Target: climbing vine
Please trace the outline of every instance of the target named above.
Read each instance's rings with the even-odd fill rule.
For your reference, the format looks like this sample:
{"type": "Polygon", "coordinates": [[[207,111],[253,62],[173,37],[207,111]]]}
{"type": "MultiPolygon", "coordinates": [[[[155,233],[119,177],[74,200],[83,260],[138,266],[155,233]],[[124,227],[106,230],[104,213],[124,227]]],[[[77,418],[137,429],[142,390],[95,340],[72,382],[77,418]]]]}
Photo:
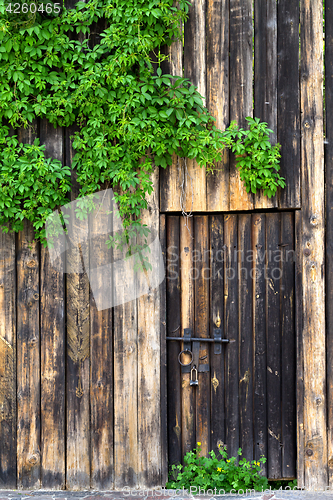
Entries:
{"type": "MultiPolygon", "coordinates": [[[[14,132],[17,128],[34,126],[36,119],[45,119],[55,126],[72,127],[73,145],[76,152],[71,167],[76,169],[81,197],[111,186],[115,189],[115,199],[126,228],[140,221],[141,210],[147,208],[146,195],[153,191],[151,175],[155,166],[165,167],[171,164],[173,155],[196,159],[199,164],[212,171],[227,146],[236,154],[238,167],[248,192],[263,189],[266,196],[273,196],[279,186],[283,188],[286,182],[279,174],[279,144],[271,146],[267,124],[248,118],[249,130],[240,129],[234,121],[224,132],[215,127],[213,118],[204,107],[202,98],[192,83],[181,76],[162,74],[161,65],[165,56],[159,50],[181,36],[179,25],[186,20],[190,1],[179,0],[176,8],[171,0],[91,0],[87,3],[79,1],[73,9],[66,9],[63,4],[27,1],[15,14],[13,2],[0,0],[0,225],[6,225],[16,232],[22,229],[24,217],[32,222],[36,237],[46,244],[44,222],[54,209],[66,203],[71,186],[71,168],[62,166],[58,160],[44,158],[45,147],[36,140],[33,145],[22,144],[14,132]]],[[[80,216],[84,216],[85,208],[82,203],[80,216]]]]}

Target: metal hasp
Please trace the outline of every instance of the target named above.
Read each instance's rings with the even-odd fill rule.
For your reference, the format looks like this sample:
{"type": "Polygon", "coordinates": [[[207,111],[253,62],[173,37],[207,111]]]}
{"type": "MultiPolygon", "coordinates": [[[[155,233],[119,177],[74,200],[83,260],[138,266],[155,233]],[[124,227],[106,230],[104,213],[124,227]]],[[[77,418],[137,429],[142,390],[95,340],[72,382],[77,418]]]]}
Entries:
{"type": "Polygon", "coordinates": [[[222,337],[222,333],[220,328],[215,328],[213,332],[214,336],[214,354],[221,354],[222,350],[222,344],[221,346],[222,337]]]}

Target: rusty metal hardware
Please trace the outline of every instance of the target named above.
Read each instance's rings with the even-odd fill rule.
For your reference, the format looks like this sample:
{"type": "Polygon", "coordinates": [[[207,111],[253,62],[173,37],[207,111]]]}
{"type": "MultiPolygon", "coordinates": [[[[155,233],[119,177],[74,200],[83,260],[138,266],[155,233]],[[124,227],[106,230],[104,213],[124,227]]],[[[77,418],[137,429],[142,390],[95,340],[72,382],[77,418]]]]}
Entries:
{"type": "Polygon", "coordinates": [[[198,372],[195,365],[194,365],[191,370],[190,381],[190,386],[198,386],[198,372]],[[195,372],[195,379],[193,379],[193,372],[195,372]]]}

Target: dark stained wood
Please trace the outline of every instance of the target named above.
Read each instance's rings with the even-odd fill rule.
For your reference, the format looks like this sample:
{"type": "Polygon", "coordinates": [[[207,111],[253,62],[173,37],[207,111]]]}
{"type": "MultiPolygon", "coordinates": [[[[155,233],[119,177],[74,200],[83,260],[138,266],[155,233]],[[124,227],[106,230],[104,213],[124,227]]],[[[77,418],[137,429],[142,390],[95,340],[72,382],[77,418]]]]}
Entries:
{"type": "MultiPolygon", "coordinates": [[[[18,234],[17,242],[17,372],[17,488],[39,488],[41,471],[40,428],[40,339],[39,320],[39,305],[40,299],[39,280],[40,252],[39,245],[34,239],[34,232],[31,223],[25,221],[23,231],[18,234]]],[[[37,126],[35,122],[33,127],[25,130],[20,130],[19,137],[20,142],[32,144],[36,136],[37,126]]]]}
{"type": "MultiPolygon", "coordinates": [[[[180,224],[179,217],[167,216],[167,260],[166,269],[167,291],[167,336],[182,336],[180,314],[181,298],[180,275],[180,224]]],[[[168,455],[170,464],[181,463],[183,457],[182,452],[181,389],[181,375],[180,366],[178,362],[178,355],[181,349],[179,342],[169,340],[167,353],[168,379],[167,377],[168,405],[168,455]]]]}
{"type": "Polygon", "coordinates": [[[253,352],[253,339],[252,335],[253,329],[252,321],[253,301],[252,297],[253,293],[252,271],[252,254],[251,231],[251,214],[244,214],[238,216],[238,247],[239,251],[238,256],[239,303],[239,393],[240,429],[240,445],[243,455],[249,460],[253,460],[253,352]]]}
{"type": "Polygon", "coordinates": [[[266,289],[267,311],[267,412],[268,446],[268,458],[267,469],[268,477],[273,479],[281,477],[281,447],[282,439],[281,416],[281,332],[280,318],[280,270],[281,264],[278,259],[280,250],[280,216],[277,212],[273,214],[266,214],[266,289]]]}
{"type": "MultiPolygon", "coordinates": [[[[268,0],[264,2],[260,0],[255,0],[254,7],[254,21],[255,25],[254,40],[254,73],[255,77],[254,94],[254,116],[267,123],[269,128],[276,132],[269,137],[273,144],[276,142],[277,124],[277,4],[276,0],[268,0]]],[[[277,206],[277,202],[276,197],[270,199],[264,195],[260,190],[255,196],[255,208],[268,208],[277,206]]]]}
{"type": "MultiPolygon", "coordinates": [[[[194,329],[195,337],[206,338],[209,334],[209,294],[210,264],[209,253],[210,255],[208,221],[208,216],[194,216],[194,237],[195,259],[193,263],[194,275],[195,303],[195,322],[194,329]]],[[[210,371],[198,372],[199,387],[191,387],[195,392],[196,402],[196,438],[197,442],[201,442],[201,452],[203,456],[207,456],[210,449],[210,371]]],[[[209,344],[200,341],[199,361],[199,365],[209,365],[210,359],[209,344]]]]}
{"type": "MultiPolygon", "coordinates": [[[[48,249],[41,245],[41,266],[40,277],[41,297],[40,306],[41,350],[41,418],[42,422],[41,431],[41,486],[46,489],[64,489],[65,485],[65,330],[64,273],[54,268],[51,263],[48,249]]],[[[45,156],[63,160],[63,131],[60,127],[56,129],[45,120],[42,120],[40,126],[40,140],[46,147],[45,156]]]]}
{"type": "Polygon", "coordinates": [[[91,487],[100,490],[113,489],[113,351],[112,318],[112,274],[102,273],[93,271],[101,266],[111,265],[112,249],[108,249],[106,242],[107,236],[112,230],[112,216],[107,212],[113,210],[107,192],[104,199],[101,194],[96,207],[89,217],[89,279],[91,285],[93,279],[93,289],[90,295],[90,406],[91,444],[91,487]],[[96,289],[96,297],[93,296],[96,289]],[[102,302],[102,294],[105,298],[102,302]]]}
{"type": "MultiPolygon", "coordinates": [[[[89,304],[90,304],[88,275],[84,272],[68,272],[75,270],[84,270],[84,262],[89,262],[87,242],[82,242],[80,250],[77,245],[74,250],[66,253],[66,309],[67,331],[67,378],[66,382],[67,390],[67,422],[66,465],[67,469],[66,478],[66,488],[70,490],[86,489],[90,487],[90,379],[90,363],[89,359],[90,333],[89,304]]],[[[66,129],[66,164],[70,166],[75,153],[72,148],[70,136],[74,133],[74,127],[66,129]]],[[[82,223],[76,218],[74,231],[78,234],[85,233],[85,221],[82,223]]],[[[73,189],[71,195],[73,201],[77,196],[79,191],[74,172],[72,178],[73,189]]]]}
{"type": "Polygon", "coordinates": [[[324,488],[327,484],[327,411],[325,403],[326,399],[326,339],[325,306],[325,188],[322,87],[323,83],[323,3],[318,0],[304,0],[301,5],[301,70],[300,74],[301,106],[301,124],[302,138],[301,145],[302,211],[302,240],[301,244],[302,258],[303,312],[304,385],[304,420],[305,442],[305,488],[324,488]]]}
{"type": "Polygon", "coordinates": [[[294,279],[295,268],[294,235],[294,217],[292,213],[281,213],[281,242],[280,246],[281,258],[281,268],[282,272],[281,281],[281,353],[282,361],[281,380],[282,402],[282,477],[295,477],[296,473],[296,402],[296,381],[295,377],[296,367],[296,345],[294,321],[295,300],[294,279]]]}
{"type": "MultiPolygon", "coordinates": [[[[279,208],[300,207],[301,202],[300,179],[300,119],[299,108],[300,104],[299,79],[299,8],[300,2],[296,0],[278,0],[277,5],[277,61],[278,65],[277,86],[278,103],[277,124],[277,139],[281,146],[281,174],[286,180],[286,187],[278,192],[279,208]]],[[[311,39],[307,38],[306,44],[311,52],[311,39]]]]}
{"type": "Polygon", "coordinates": [[[16,454],[16,376],[16,273],[15,250],[15,234],[5,233],[0,228],[0,405],[2,409],[0,416],[0,488],[16,488],[17,477],[16,454]]]}
{"type": "Polygon", "coordinates": [[[235,259],[235,252],[238,248],[238,221],[236,215],[224,215],[224,243],[226,247],[225,260],[224,291],[224,299],[225,330],[229,339],[234,341],[226,346],[226,385],[225,389],[226,413],[226,443],[229,456],[236,456],[240,445],[239,426],[239,333],[238,310],[239,299],[238,298],[238,276],[237,253],[235,259]]]}
{"type": "MultiPolygon", "coordinates": [[[[167,343],[166,339],[167,333],[167,281],[166,276],[160,286],[160,332],[161,354],[161,367],[160,371],[161,389],[161,471],[161,481],[163,485],[168,481],[168,425],[167,385],[167,343]]],[[[166,271],[167,259],[167,221],[165,215],[161,215],[159,222],[159,237],[163,256],[164,268],[166,271]]]]}
{"type": "MultiPolygon", "coordinates": [[[[229,0],[207,0],[206,34],[207,38],[206,56],[207,74],[207,107],[210,113],[216,120],[215,124],[217,128],[224,130],[229,125],[229,59],[229,0]]],[[[226,149],[222,159],[216,166],[218,170],[207,176],[207,211],[224,211],[229,210],[229,155],[226,149]]]]}
{"type": "MultiPolygon", "coordinates": [[[[253,333],[254,351],[253,395],[254,425],[254,458],[257,462],[264,455],[267,459],[267,406],[266,402],[267,388],[266,380],[267,364],[266,325],[266,298],[265,259],[266,243],[265,239],[266,229],[266,219],[265,214],[252,214],[252,232],[253,266],[254,270],[253,279],[253,325],[254,329],[253,333]]],[[[267,476],[267,462],[262,466],[263,474],[267,476]]]]}
{"type": "MultiPolygon", "coordinates": [[[[244,117],[251,116],[253,112],[252,91],[252,30],[252,0],[244,0],[240,3],[239,0],[230,0],[230,15],[229,19],[230,47],[230,57],[229,61],[230,73],[229,83],[230,87],[230,121],[235,119],[240,127],[245,127],[247,122],[244,117]]],[[[235,168],[235,161],[233,157],[230,167],[230,210],[249,210],[253,208],[253,194],[247,194],[243,183],[240,179],[239,171],[235,168]]]]}
{"type": "MultiPolygon", "coordinates": [[[[220,327],[222,338],[226,338],[226,333],[224,327],[224,257],[225,253],[224,240],[224,227],[223,214],[215,215],[209,217],[210,265],[211,269],[210,274],[210,304],[209,308],[210,316],[210,337],[214,337],[214,329],[220,327]]],[[[217,455],[220,443],[225,443],[225,373],[224,369],[225,353],[228,346],[222,345],[221,354],[214,354],[214,345],[211,345],[210,352],[210,377],[211,381],[210,396],[211,400],[210,411],[210,423],[211,433],[210,437],[211,445],[210,447],[217,455]]]]}

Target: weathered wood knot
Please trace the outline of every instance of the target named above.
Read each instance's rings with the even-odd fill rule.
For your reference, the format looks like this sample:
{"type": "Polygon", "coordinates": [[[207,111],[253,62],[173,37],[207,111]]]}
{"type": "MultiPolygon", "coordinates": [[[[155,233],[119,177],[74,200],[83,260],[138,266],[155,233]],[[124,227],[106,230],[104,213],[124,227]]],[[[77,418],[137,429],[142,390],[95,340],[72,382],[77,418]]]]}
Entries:
{"type": "Polygon", "coordinates": [[[39,294],[38,293],[34,293],[33,296],[34,299],[37,300],[39,299],[39,294]]]}
{"type": "Polygon", "coordinates": [[[317,406],[321,405],[322,403],[322,398],[320,397],[316,397],[315,400],[317,406]]]}
{"type": "Polygon", "coordinates": [[[34,338],[29,339],[28,343],[31,347],[32,346],[36,344],[38,339],[36,337],[32,337],[34,338]]]}
{"type": "Polygon", "coordinates": [[[27,267],[31,268],[35,268],[36,266],[37,265],[35,260],[31,260],[27,262],[27,267]]]}
{"type": "Polygon", "coordinates": [[[312,456],[313,454],[313,450],[309,448],[306,450],[307,457],[308,456],[312,456]]]}
{"type": "Polygon", "coordinates": [[[39,459],[37,455],[35,454],[29,456],[28,460],[27,460],[30,465],[34,465],[38,463],[39,459]]]}
{"type": "Polygon", "coordinates": [[[306,128],[310,128],[310,124],[307,120],[304,124],[304,125],[306,128]]]}
{"type": "Polygon", "coordinates": [[[316,226],[318,223],[318,216],[315,214],[313,214],[310,218],[310,223],[312,226],[316,226]]]}

